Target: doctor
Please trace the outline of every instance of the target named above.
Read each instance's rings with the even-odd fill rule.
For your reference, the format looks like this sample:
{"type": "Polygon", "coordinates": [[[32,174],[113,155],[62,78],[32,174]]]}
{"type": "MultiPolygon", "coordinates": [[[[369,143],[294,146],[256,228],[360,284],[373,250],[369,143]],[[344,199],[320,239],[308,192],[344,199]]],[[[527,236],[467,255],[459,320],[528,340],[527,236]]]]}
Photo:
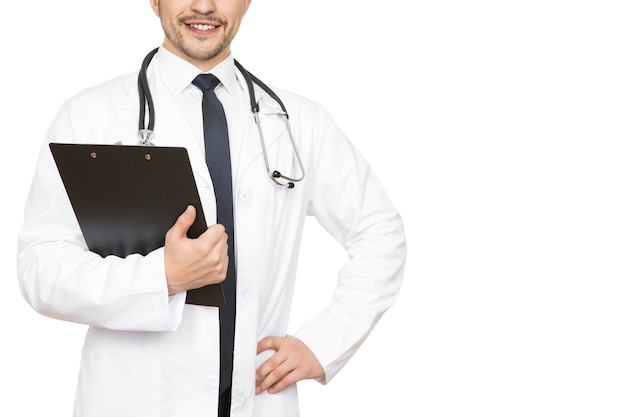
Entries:
{"type": "MultiPolygon", "coordinates": [[[[182,146],[188,150],[209,228],[199,239],[186,238],[186,231],[196,216],[192,206],[181,215],[166,235],[164,247],[143,256],[102,257],[88,250],[47,144],[61,142],[137,145],[139,106],[136,72],[85,90],[66,101],[52,123],[43,144],[25,210],[18,251],[19,282],[23,296],[35,310],[49,317],[89,325],[82,353],[74,417],[210,417],[218,415],[291,417],[299,415],[296,382],[311,378],[325,384],[345,365],[398,295],[407,251],[401,218],[368,165],[320,105],[286,91],[276,90],[288,110],[290,127],[307,176],[292,189],[277,185],[265,174],[264,152],[250,108],[248,89],[229,49],[251,0],[150,0],[166,35],[146,74],[157,116],[152,142],[158,146],[182,146]],[[231,161],[235,232],[236,294],[236,322],[232,378],[226,402],[219,388],[220,372],[219,308],[186,304],[186,291],[225,280],[228,262],[227,247],[232,240],[216,220],[216,206],[212,180],[204,158],[202,92],[191,83],[199,73],[213,73],[222,82],[214,89],[226,113],[231,161]],[[300,279],[336,280],[337,287],[331,300],[322,303],[320,312],[292,335],[287,335],[301,236],[306,215],[312,215],[346,249],[348,260],[335,277],[311,277],[301,271],[300,279]]],[[[299,167],[276,101],[255,85],[269,164],[273,168],[296,173],[299,167]]]]}

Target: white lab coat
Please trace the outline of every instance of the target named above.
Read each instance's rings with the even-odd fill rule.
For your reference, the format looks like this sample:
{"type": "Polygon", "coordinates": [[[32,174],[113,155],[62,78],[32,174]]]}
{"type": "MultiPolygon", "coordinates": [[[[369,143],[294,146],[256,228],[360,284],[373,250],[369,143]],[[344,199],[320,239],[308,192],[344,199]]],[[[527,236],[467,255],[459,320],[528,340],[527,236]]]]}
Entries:
{"type": "MultiPolygon", "coordinates": [[[[27,203],[18,252],[18,268],[22,294],[36,311],[51,317],[89,325],[83,348],[74,417],[210,417],[216,415],[219,372],[218,312],[216,308],[186,305],[184,292],[168,298],[162,247],[144,257],[135,254],[123,259],[112,256],[104,258],[88,251],[48,148],[48,142],[112,143],[137,144],[138,99],[135,73],[80,93],[64,104],[46,136],[27,203]]],[[[326,370],[322,383],[328,382],[355,352],[387,308],[394,302],[401,282],[406,250],[402,221],[372,171],[320,105],[284,91],[277,91],[290,113],[291,124],[306,171],[306,180],[291,190],[274,186],[266,175],[256,127],[251,116],[236,125],[249,140],[244,145],[231,148],[235,207],[238,292],[232,403],[232,417],[291,417],[299,415],[296,386],[274,395],[265,393],[255,397],[255,370],[271,353],[256,355],[257,340],[269,335],[285,335],[288,326],[301,236],[306,214],[314,215],[324,228],[347,249],[349,260],[335,277],[309,277],[318,280],[337,280],[337,289],[331,300],[319,300],[323,310],[294,334],[310,347],[326,370]]],[[[156,144],[187,147],[208,223],[215,223],[215,208],[212,184],[203,154],[184,117],[157,76],[149,79],[157,109],[156,144]]],[[[289,173],[297,170],[284,125],[276,116],[280,109],[260,88],[256,93],[259,99],[270,162],[289,173]]]]}

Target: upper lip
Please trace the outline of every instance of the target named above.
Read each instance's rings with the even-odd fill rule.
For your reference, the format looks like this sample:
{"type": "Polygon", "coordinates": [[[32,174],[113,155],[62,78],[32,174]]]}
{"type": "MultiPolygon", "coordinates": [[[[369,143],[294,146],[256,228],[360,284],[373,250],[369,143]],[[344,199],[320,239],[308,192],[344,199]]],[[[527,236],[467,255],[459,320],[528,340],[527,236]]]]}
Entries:
{"type": "Polygon", "coordinates": [[[205,25],[220,26],[223,24],[219,19],[215,18],[195,18],[197,17],[183,20],[184,23],[188,25],[205,25]]]}
{"type": "Polygon", "coordinates": [[[190,25],[204,25],[219,26],[219,23],[213,22],[198,22],[194,21],[192,22],[185,22],[185,24],[190,25]]]}

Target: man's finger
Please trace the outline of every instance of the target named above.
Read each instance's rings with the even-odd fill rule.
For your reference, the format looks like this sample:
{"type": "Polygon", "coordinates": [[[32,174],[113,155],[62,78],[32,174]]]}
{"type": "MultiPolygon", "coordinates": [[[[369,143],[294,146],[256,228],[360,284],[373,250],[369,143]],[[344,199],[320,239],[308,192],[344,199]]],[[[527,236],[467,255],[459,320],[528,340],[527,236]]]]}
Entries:
{"type": "Polygon", "coordinates": [[[268,336],[260,340],[257,344],[257,354],[258,354],[264,351],[272,349],[277,351],[279,348],[281,343],[279,339],[283,339],[273,336],[268,336]]]}
{"type": "Polygon", "coordinates": [[[294,371],[294,368],[290,365],[288,361],[284,361],[277,366],[273,369],[261,380],[256,383],[255,393],[258,395],[259,394],[266,390],[271,393],[273,393],[273,391],[268,390],[272,387],[280,387],[284,388],[284,384],[289,382],[285,379],[294,371]]]}
{"type": "Polygon", "coordinates": [[[262,381],[279,366],[284,362],[287,357],[279,351],[279,338],[273,337],[268,337],[258,342],[257,349],[258,353],[269,350],[275,350],[275,353],[271,355],[268,359],[259,366],[256,371],[256,382],[257,384],[262,381]]]}

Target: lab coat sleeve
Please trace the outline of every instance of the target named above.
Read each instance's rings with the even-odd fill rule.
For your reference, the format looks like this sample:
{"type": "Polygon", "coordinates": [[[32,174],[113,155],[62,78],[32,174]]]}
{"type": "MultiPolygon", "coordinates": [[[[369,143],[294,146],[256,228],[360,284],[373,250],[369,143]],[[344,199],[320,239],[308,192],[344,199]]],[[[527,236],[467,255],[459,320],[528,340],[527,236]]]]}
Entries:
{"type": "Polygon", "coordinates": [[[315,317],[303,325],[295,334],[312,350],[325,369],[325,376],[319,380],[324,383],[330,381],[352,356],[370,333],[383,314],[395,301],[401,285],[406,256],[406,242],[402,219],[371,168],[322,108],[318,108],[319,118],[313,127],[318,143],[307,171],[310,190],[309,214],[314,215],[318,221],[347,251],[348,260],[338,273],[337,286],[328,306],[315,317]]]}
{"type": "MultiPolygon", "coordinates": [[[[124,259],[114,256],[102,257],[88,250],[69,200],[48,147],[48,142],[98,142],[107,143],[107,130],[99,126],[98,122],[90,122],[89,116],[102,109],[95,108],[90,101],[84,102],[74,97],[64,105],[49,129],[41,150],[35,173],[25,207],[23,224],[18,241],[18,275],[21,292],[29,304],[41,314],[58,319],[117,330],[156,331],[171,331],[176,329],[180,322],[185,299],[184,293],[169,297],[165,278],[163,248],[154,251],[146,256],[132,255],[124,259]]],[[[108,120],[114,124],[120,121],[108,120]]]]}

